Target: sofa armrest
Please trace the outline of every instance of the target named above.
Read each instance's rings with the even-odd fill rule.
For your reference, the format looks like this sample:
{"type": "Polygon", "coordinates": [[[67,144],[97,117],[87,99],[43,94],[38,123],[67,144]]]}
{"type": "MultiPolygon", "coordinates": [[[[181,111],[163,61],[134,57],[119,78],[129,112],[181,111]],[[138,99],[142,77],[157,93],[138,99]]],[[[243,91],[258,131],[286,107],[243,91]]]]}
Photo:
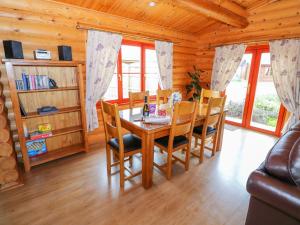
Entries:
{"type": "Polygon", "coordinates": [[[300,189],[293,185],[286,183],[280,181],[280,180],[273,178],[267,174],[261,169],[255,171],[249,176],[247,184],[247,190],[250,194],[287,214],[299,220],[300,220],[300,189]]]}

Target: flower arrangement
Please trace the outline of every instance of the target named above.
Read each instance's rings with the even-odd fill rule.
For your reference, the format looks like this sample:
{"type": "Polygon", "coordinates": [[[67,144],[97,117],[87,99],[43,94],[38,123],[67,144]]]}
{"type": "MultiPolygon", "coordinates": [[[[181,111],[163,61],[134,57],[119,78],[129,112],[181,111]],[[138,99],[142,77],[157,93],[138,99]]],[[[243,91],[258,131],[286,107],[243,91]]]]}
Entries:
{"type": "Polygon", "coordinates": [[[168,102],[169,106],[169,107],[173,108],[173,107],[176,103],[181,101],[182,100],[182,96],[180,92],[173,92],[169,98],[168,102]]]}

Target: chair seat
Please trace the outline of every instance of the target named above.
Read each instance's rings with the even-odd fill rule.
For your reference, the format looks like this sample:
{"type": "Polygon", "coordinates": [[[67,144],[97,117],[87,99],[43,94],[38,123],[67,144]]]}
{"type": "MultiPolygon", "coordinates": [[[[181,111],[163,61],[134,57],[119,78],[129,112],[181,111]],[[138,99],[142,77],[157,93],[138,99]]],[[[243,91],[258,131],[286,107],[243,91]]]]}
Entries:
{"type": "MultiPolygon", "coordinates": [[[[141,139],[136,136],[132,134],[125,134],[123,137],[124,151],[125,153],[137,150],[142,148],[142,144],[141,139]]],[[[117,138],[112,138],[108,143],[110,146],[116,150],[119,150],[119,142],[117,138]]]]}
{"type": "MultiPolygon", "coordinates": [[[[176,148],[180,146],[181,145],[188,144],[189,141],[188,140],[186,137],[181,135],[182,136],[178,136],[174,137],[173,146],[173,148],[176,148]]],[[[167,136],[163,137],[156,139],[155,140],[156,143],[161,145],[167,148],[168,147],[169,137],[170,136],[167,136]]]]}
{"type": "MultiPolygon", "coordinates": [[[[202,125],[200,126],[194,127],[193,132],[194,133],[199,134],[197,135],[201,135],[203,130],[203,126],[202,125]]],[[[216,129],[212,127],[210,127],[208,126],[206,133],[206,135],[208,135],[212,134],[216,132],[216,129]]]]}

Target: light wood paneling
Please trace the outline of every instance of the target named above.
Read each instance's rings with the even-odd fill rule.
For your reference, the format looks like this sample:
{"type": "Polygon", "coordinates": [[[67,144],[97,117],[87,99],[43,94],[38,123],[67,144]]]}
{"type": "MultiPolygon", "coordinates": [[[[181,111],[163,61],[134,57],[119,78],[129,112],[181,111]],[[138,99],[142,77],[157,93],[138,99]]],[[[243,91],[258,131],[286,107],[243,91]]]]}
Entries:
{"type": "MultiPolygon", "coordinates": [[[[91,10],[49,1],[35,0],[32,1],[22,0],[17,1],[3,0],[0,3],[0,40],[11,39],[21,41],[23,45],[24,57],[27,59],[33,59],[33,50],[43,48],[51,51],[53,59],[58,59],[57,48],[58,45],[68,45],[72,46],[73,60],[85,61],[85,49],[86,31],[76,29],[77,23],[82,23],[118,32],[126,32],[132,34],[140,34],[152,38],[164,38],[174,42],[174,88],[178,90],[184,91],[184,85],[186,82],[186,72],[191,70],[196,58],[196,37],[188,33],[181,32],[164,27],[131,19],[125,18],[91,10]]],[[[9,97],[8,85],[4,65],[0,69],[4,76],[1,80],[5,88],[4,92],[7,97],[6,105],[9,106],[9,114],[11,119],[12,129],[16,128],[13,114],[11,110],[11,101],[9,97]]],[[[89,134],[89,144],[97,143],[104,139],[101,118],[99,113],[100,128],[89,134]]],[[[37,72],[48,74],[56,80],[55,67],[48,71],[37,66],[30,71],[25,71],[34,74],[37,72]]],[[[57,71],[59,75],[63,73],[71,79],[65,84],[61,84],[61,86],[70,86],[70,84],[76,84],[73,78],[74,72],[65,68],[64,71],[57,71]]],[[[31,110],[40,104],[28,101],[28,105],[31,110]]],[[[3,46],[0,44],[0,57],[4,58],[3,46]]],[[[63,97],[59,92],[54,93],[49,94],[63,97]]],[[[55,121],[63,118],[57,115],[55,121]]],[[[38,93],[40,95],[48,95],[49,93],[38,93]]],[[[85,77],[85,68],[82,69],[85,77]]],[[[177,26],[182,26],[180,21],[177,26]]],[[[18,74],[22,72],[20,69],[18,74]]]]}

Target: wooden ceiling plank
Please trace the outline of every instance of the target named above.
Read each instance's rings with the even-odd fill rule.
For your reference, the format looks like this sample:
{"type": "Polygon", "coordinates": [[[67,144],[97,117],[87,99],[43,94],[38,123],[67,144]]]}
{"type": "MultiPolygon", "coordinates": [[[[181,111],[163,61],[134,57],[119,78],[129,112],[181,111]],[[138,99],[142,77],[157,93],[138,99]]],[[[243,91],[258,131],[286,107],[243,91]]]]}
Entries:
{"type": "Polygon", "coordinates": [[[246,18],[238,15],[233,12],[219,6],[213,3],[206,0],[177,0],[176,2],[181,6],[193,11],[204,15],[208,17],[230,25],[235,27],[242,28],[248,26],[248,22],[246,18]]]}

